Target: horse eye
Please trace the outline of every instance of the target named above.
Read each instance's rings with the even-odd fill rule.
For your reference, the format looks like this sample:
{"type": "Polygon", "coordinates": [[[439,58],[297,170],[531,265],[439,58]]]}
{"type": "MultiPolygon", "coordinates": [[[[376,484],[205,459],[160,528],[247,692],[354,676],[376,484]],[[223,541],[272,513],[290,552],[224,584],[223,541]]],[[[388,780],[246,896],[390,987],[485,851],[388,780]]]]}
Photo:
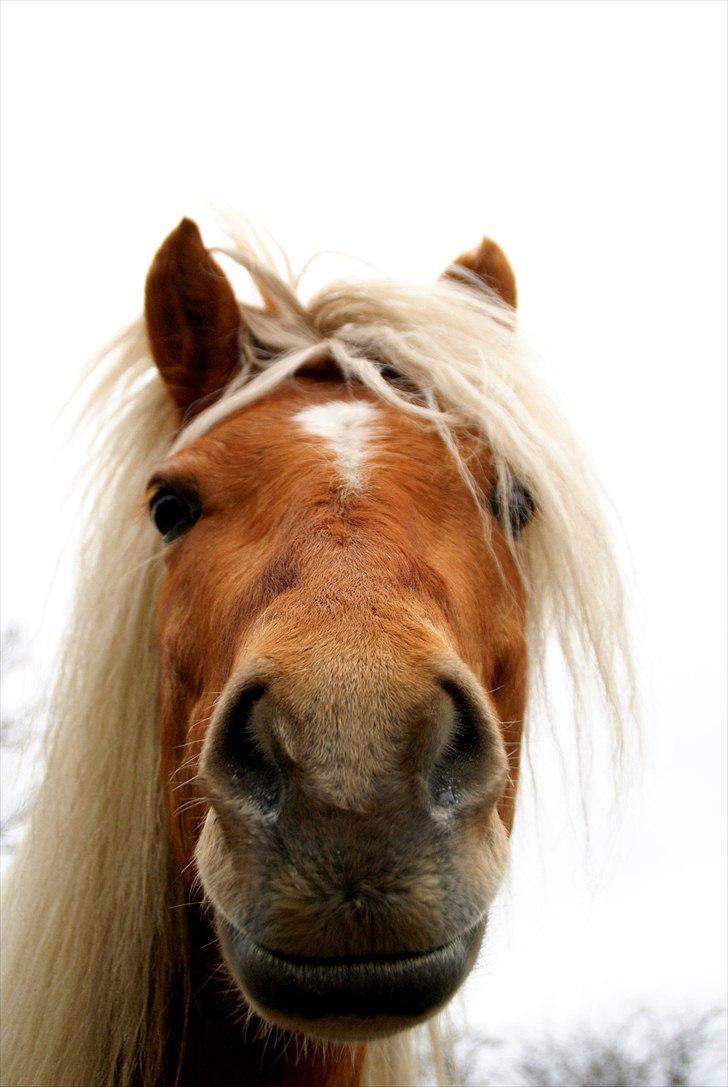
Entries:
{"type": "Polygon", "coordinates": [[[496,488],[491,496],[490,504],[492,512],[501,523],[509,522],[512,534],[515,538],[523,531],[535,514],[537,509],[535,501],[529,490],[519,483],[514,482],[508,490],[507,500],[504,505],[500,491],[496,488]]]}
{"type": "Polygon", "coordinates": [[[171,542],[193,525],[199,518],[201,514],[201,507],[198,499],[194,495],[169,488],[163,488],[154,495],[150,502],[150,513],[155,526],[162,536],[165,543],[171,542]]]}

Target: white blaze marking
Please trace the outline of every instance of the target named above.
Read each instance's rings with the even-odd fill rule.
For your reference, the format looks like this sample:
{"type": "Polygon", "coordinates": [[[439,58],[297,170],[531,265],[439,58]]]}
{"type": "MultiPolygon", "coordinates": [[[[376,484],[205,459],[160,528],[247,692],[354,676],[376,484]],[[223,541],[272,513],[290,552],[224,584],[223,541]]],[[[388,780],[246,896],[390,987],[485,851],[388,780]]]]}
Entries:
{"type": "Polygon", "coordinates": [[[378,413],[369,403],[362,401],[334,401],[329,403],[311,406],[297,413],[294,418],[306,433],[325,439],[335,454],[338,469],[348,486],[356,490],[361,489],[363,482],[363,468],[367,455],[367,446],[371,433],[371,423],[378,413]]]}

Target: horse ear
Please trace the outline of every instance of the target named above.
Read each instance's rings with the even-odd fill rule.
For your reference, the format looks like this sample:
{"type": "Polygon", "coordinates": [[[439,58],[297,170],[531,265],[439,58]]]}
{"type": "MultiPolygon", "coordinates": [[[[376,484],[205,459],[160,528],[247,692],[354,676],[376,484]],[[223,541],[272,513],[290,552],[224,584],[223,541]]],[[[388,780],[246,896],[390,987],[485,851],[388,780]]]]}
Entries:
{"type": "Polygon", "coordinates": [[[463,282],[463,278],[458,275],[458,268],[465,269],[475,274],[505,302],[515,310],[517,301],[516,280],[510,264],[500,247],[492,239],[484,238],[478,247],[460,256],[445,273],[445,277],[463,282]]]}
{"type": "Polygon", "coordinates": [[[145,321],[153,358],[182,418],[203,407],[228,384],[240,366],[241,311],[227,278],[205,248],[197,224],[184,218],[158,250],[147,276],[145,291],[145,321]]]}

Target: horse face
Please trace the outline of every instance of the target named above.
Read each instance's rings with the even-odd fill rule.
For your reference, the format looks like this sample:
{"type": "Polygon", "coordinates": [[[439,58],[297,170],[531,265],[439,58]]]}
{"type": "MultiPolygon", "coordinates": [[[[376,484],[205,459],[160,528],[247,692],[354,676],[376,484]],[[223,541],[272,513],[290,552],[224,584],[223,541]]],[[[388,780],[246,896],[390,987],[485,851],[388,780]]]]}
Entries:
{"type": "MultiPolygon", "coordinates": [[[[476,957],[491,902],[504,873],[516,778],[526,675],[523,590],[501,528],[494,517],[489,542],[477,507],[441,439],[421,422],[340,381],[298,377],[222,422],[161,464],[149,488],[154,516],[167,539],[167,574],[160,605],[160,636],[163,766],[172,831],[182,869],[190,872],[192,857],[213,913],[223,957],[247,1002],[268,1021],[318,1037],[355,1040],[391,1033],[428,1017],[454,994],[476,957]]],[[[487,450],[470,449],[469,465],[486,494],[493,486],[487,450]]]]}

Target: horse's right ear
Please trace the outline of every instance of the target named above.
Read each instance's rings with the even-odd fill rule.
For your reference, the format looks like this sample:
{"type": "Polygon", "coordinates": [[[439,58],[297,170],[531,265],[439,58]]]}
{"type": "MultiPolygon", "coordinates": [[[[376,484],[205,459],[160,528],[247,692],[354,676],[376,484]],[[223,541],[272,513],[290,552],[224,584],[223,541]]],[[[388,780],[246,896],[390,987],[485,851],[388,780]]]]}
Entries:
{"type": "Polygon", "coordinates": [[[242,321],[240,308],[227,278],[204,246],[198,227],[190,219],[183,219],[157,252],[147,277],[145,292],[145,319],[152,355],[182,419],[205,406],[224,389],[239,368],[240,360],[242,321]]]}

